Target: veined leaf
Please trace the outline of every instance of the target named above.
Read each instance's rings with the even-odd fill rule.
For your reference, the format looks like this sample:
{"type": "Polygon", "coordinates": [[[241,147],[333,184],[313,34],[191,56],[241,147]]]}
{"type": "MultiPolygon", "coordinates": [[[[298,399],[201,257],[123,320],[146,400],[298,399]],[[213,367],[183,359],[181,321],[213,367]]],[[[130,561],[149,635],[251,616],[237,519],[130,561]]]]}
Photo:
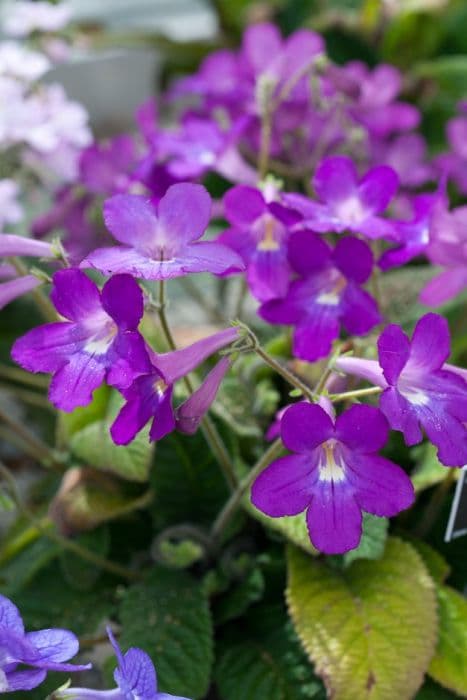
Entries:
{"type": "Polygon", "coordinates": [[[132,586],[126,591],[120,609],[120,618],[123,626],[121,645],[125,649],[131,646],[141,647],[151,656],[156,664],[160,690],[193,698],[203,698],[209,687],[213,654],[213,633],[211,616],[207,597],[199,583],[187,573],[156,567],[143,583],[132,586]]]}
{"type": "Polygon", "coordinates": [[[427,671],[437,682],[454,691],[463,697],[467,697],[467,600],[459,593],[446,585],[437,585],[439,624],[439,639],[435,654],[427,671]]]}
{"type": "Polygon", "coordinates": [[[386,518],[378,517],[364,512],[363,517],[363,531],[362,538],[358,547],[344,554],[343,559],[346,566],[351,564],[358,559],[369,559],[376,560],[383,556],[387,537],[388,525],[388,521],[386,518]]]}
{"type": "Polygon", "coordinates": [[[298,634],[333,700],[410,700],[421,683],[434,651],[437,632],[436,600],[435,587],[421,558],[410,545],[396,538],[389,538],[383,558],[376,561],[358,561],[342,571],[332,570],[324,563],[308,556],[291,546],[288,552],[288,579],[287,599],[291,616],[298,634]]]}

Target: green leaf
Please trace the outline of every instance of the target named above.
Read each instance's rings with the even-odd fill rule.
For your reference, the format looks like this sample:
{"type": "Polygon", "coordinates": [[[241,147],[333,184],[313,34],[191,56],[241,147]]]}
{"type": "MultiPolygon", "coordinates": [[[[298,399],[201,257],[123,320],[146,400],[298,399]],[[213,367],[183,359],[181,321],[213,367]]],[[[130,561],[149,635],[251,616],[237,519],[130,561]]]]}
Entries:
{"type": "Polygon", "coordinates": [[[242,625],[242,629],[229,642],[223,638],[215,676],[221,700],[292,700],[324,700],[325,696],[322,685],[314,675],[281,605],[262,604],[252,611],[242,625]]]}
{"type": "Polygon", "coordinates": [[[454,700],[458,699],[458,695],[453,694],[436,683],[429,678],[426,678],[425,683],[415,697],[415,700],[454,700]]]}
{"type": "Polygon", "coordinates": [[[412,449],[412,453],[417,461],[416,467],[411,476],[412,481],[415,491],[418,492],[435,485],[441,482],[447,477],[448,469],[440,463],[437,457],[437,448],[429,442],[412,449]]]}
{"type": "MultiPolygon", "coordinates": [[[[91,589],[102,573],[102,569],[93,564],[85,561],[80,557],[67,549],[61,552],[60,563],[64,578],[71,587],[78,591],[83,591],[91,589]]],[[[79,545],[83,546],[88,550],[104,558],[109,554],[110,546],[110,533],[107,525],[105,525],[88,532],[80,534],[75,540],[79,545]]]]}
{"type": "Polygon", "coordinates": [[[202,434],[199,432],[192,436],[188,436],[172,433],[159,443],[156,455],[155,464],[151,474],[151,483],[154,493],[154,501],[151,509],[156,529],[182,522],[192,522],[210,525],[228,497],[228,488],[218,465],[211,453],[202,434]]]}
{"type": "Polygon", "coordinates": [[[442,556],[442,555],[422,540],[412,538],[408,540],[412,547],[414,547],[422,558],[431,576],[435,581],[437,583],[443,583],[449,574],[450,572],[450,566],[442,556]]]}
{"type": "Polygon", "coordinates": [[[241,375],[229,376],[223,381],[216,400],[212,407],[215,414],[227,423],[230,429],[240,436],[259,438],[264,434],[258,419],[264,415],[270,415],[275,412],[280,398],[279,394],[268,378],[256,382],[254,392],[251,391],[251,384],[245,382],[241,375]]]}
{"type": "Polygon", "coordinates": [[[61,547],[56,543],[51,541],[45,537],[41,537],[34,541],[0,569],[0,577],[2,581],[1,589],[3,594],[10,596],[15,594],[30,583],[38,573],[54,559],[58,556],[61,551],[61,547]]]}
{"type": "Polygon", "coordinates": [[[463,697],[467,697],[467,600],[455,590],[447,586],[437,585],[439,624],[439,637],[435,655],[429,667],[428,672],[438,683],[456,692],[463,697]]]}
{"type": "Polygon", "coordinates": [[[222,624],[230,620],[240,617],[254,603],[259,601],[263,596],[265,587],[264,576],[260,568],[255,568],[237,585],[220,600],[215,609],[215,617],[216,625],[222,624]]]}
{"type": "Polygon", "coordinates": [[[14,596],[15,603],[21,611],[27,630],[34,630],[53,627],[61,627],[69,629],[79,636],[88,635],[93,635],[102,621],[111,617],[114,611],[114,583],[111,587],[103,577],[91,591],[77,592],[69,586],[63,577],[59,568],[54,562],[44,569],[25,587],[14,596]]]}
{"type": "Polygon", "coordinates": [[[123,627],[121,642],[123,649],[133,646],[141,647],[151,656],[156,664],[160,687],[160,691],[196,698],[202,698],[209,688],[213,653],[213,632],[208,600],[199,583],[187,573],[156,567],[144,582],[130,587],[125,593],[120,608],[120,619],[123,627]]]}
{"type": "Polygon", "coordinates": [[[434,80],[445,94],[454,100],[461,99],[465,94],[465,86],[467,79],[467,56],[463,55],[452,55],[448,56],[442,56],[430,61],[425,61],[416,65],[413,71],[414,75],[419,78],[430,79],[434,80]]]}
{"type": "Polygon", "coordinates": [[[91,403],[86,406],[77,408],[70,413],[60,412],[59,415],[61,424],[66,432],[67,436],[70,437],[83,428],[105,417],[111,393],[111,388],[104,384],[94,391],[91,403]]]}
{"type": "Polygon", "coordinates": [[[343,561],[346,566],[359,559],[365,559],[376,560],[382,557],[384,553],[387,538],[388,524],[388,519],[365,513],[363,515],[363,531],[362,538],[358,547],[344,554],[343,561]]]}
{"type": "Polygon", "coordinates": [[[351,567],[341,570],[330,569],[325,563],[309,557],[292,546],[288,551],[288,577],[287,599],[290,613],[298,634],[333,700],[410,700],[421,683],[435,648],[437,628],[435,587],[419,555],[410,545],[396,538],[389,538],[383,558],[376,561],[357,561],[351,567]]]}
{"type": "MultiPolygon", "coordinates": [[[[84,463],[97,469],[115,474],[124,479],[137,482],[145,482],[148,478],[154,447],[149,441],[149,426],[142,430],[129,445],[118,446],[113,443],[110,434],[110,428],[124,402],[117,392],[113,392],[110,396],[103,418],[86,424],[74,433],[70,443],[74,455],[84,463]]],[[[101,404],[99,410],[103,409],[101,404]]]]}

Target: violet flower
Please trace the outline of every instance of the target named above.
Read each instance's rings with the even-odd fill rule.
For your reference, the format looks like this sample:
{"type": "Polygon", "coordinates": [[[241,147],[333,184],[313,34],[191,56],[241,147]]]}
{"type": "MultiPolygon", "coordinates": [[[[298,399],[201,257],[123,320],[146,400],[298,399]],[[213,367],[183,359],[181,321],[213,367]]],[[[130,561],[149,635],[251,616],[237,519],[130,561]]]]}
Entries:
{"type": "Polygon", "coordinates": [[[55,272],[51,297],[58,313],[67,320],[36,327],[14,342],[11,353],[14,360],[26,370],[34,372],[49,372],[54,375],[49,390],[49,399],[57,407],[65,411],[72,411],[78,406],[86,405],[91,401],[93,391],[105,380],[111,385],[121,388],[127,387],[136,375],[146,367],[147,357],[142,338],[136,330],[143,314],[143,294],[135,281],[128,275],[116,276],[107,281],[100,293],[94,282],[78,269],[68,269],[55,272]]]}
{"type": "Polygon", "coordinates": [[[299,212],[305,218],[301,225],[318,233],[335,232],[340,233],[347,230],[362,234],[371,239],[384,238],[395,238],[393,223],[378,216],[387,208],[398,187],[398,177],[394,170],[388,166],[378,166],[369,170],[364,177],[360,179],[353,161],[348,156],[333,156],[323,160],[317,169],[313,181],[313,186],[321,202],[317,203],[299,194],[287,194],[283,196],[284,202],[299,212]]]}
{"type": "Polygon", "coordinates": [[[114,673],[114,678],[117,686],[114,690],[101,691],[85,688],[69,687],[65,689],[56,691],[52,696],[54,700],[189,700],[183,697],[171,695],[166,693],[158,692],[156,672],[152,661],[148,654],[141,649],[132,647],[123,654],[110,629],[106,630],[118,661],[118,666],[114,673]]]}
{"type": "Polygon", "coordinates": [[[35,31],[48,32],[55,32],[66,26],[70,20],[71,16],[71,7],[65,2],[55,5],[45,1],[33,2],[26,0],[16,0],[16,2],[9,7],[2,25],[3,30],[5,34],[16,37],[24,37],[35,31]]]}
{"type": "Polygon", "coordinates": [[[379,266],[384,270],[403,265],[425,252],[429,246],[433,222],[437,215],[446,205],[446,195],[441,188],[438,192],[431,194],[421,194],[412,199],[413,217],[410,221],[399,221],[394,223],[398,244],[395,248],[386,251],[379,260],[379,266]]]}
{"type": "Polygon", "coordinates": [[[97,249],[81,262],[82,267],[93,267],[106,274],[125,272],[144,279],[166,279],[180,276],[193,272],[209,272],[220,275],[241,271],[245,267],[240,257],[224,245],[209,241],[198,241],[209,224],[211,208],[211,199],[206,189],[200,185],[184,183],[171,186],[156,207],[146,198],[135,195],[117,195],[104,202],[104,218],[107,226],[113,235],[123,246],[97,249]]]}
{"type": "Polygon", "coordinates": [[[400,181],[401,186],[411,188],[423,186],[427,181],[436,179],[436,172],[433,165],[427,160],[427,147],[424,139],[419,133],[405,133],[398,135],[389,142],[377,138],[372,140],[370,146],[371,160],[375,163],[388,165],[396,171],[400,181]]]}
{"type": "Polygon", "coordinates": [[[342,325],[350,335],[364,335],[380,322],[381,318],[375,300],[359,286],[368,280],[372,270],[373,258],[370,249],[363,241],[349,237],[341,239],[333,250],[320,238],[308,232],[301,231],[293,234],[289,242],[289,259],[292,266],[302,278],[293,281],[285,298],[266,302],[259,309],[260,316],[268,322],[278,324],[289,324],[295,326],[293,338],[293,353],[297,357],[311,362],[328,355],[342,325]]]}
{"type": "Polygon", "coordinates": [[[47,629],[27,633],[24,628],[23,620],[17,607],[5,596],[0,595],[0,693],[32,690],[41,684],[45,679],[48,671],[54,671],[75,672],[89,669],[91,665],[76,665],[65,663],[79,652],[79,642],[75,635],[67,630],[61,629],[47,629]],[[24,665],[32,668],[20,668],[24,665]]]}
{"type": "Polygon", "coordinates": [[[93,143],[81,152],[79,163],[80,179],[90,192],[107,195],[128,191],[133,183],[131,173],[137,164],[137,156],[135,143],[131,136],[125,134],[115,137],[106,143],[93,143]]]}
{"type": "Polygon", "coordinates": [[[33,275],[26,275],[18,277],[10,276],[13,278],[5,282],[0,283],[0,311],[12,301],[31,291],[42,284],[41,280],[33,275]]]}
{"type": "Polygon", "coordinates": [[[420,295],[420,302],[430,306],[438,306],[454,297],[466,289],[467,285],[467,205],[455,209],[450,212],[443,208],[436,209],[431,223],[430,240],[426,253],[431,262],[446,268],[427,283],[420,295]]]}
{"type": "Polygon", "coordinates": [[[262,302],[285,296],[288,290],[291,271],[287,258],[287,243],[289,235],[289,228],[300,218],[291,211],[285,208],[257,189],[240,185],[229,190],[224,198],[225,215],[232,227],[221,235],[218,240],[238,253],[245,262],[247,282],[253,295],[262,302]]]}
{"type": "Polygon", "coordinates": [[[467,432],[463,423],[467,423],[467,383],[457,369],[445,364],[450,354],[449,328],[445,319],[437,314],[427,314],[417,322],[411,342],[398,325],[390,324],[383,332],[378,340],[379,362],[359,358],[341,357],[335,363],[336,369],[365,378],[384,389],[380,401],[380,407],[393,429],[401,431],[408,445],[413,445],[423,440],[422,427],[431,442],[438,447],[438,460],[448,466],[463,466],[467,461],[467,432]]]}
{"type": "Polygon", "coordinates": [[[177,427],[183,432],[193,433],[202,416],[214,398],[226,367],[224,363],[212,374],[208,376],[203,384],[178,410],[178,427],[172,404],[173,384],[193,370],[208,357],[237,338],[238,329],[230,328],[198,341],[185,348],[162,354],[150,353],[145,370],[126,388],[120,389],[127,401],[111,427],[111,437],[117,445],[128,444],[147,423],[151,421],[149,437],[150,441],[158,441],[177,427]]]}
{"type": "Polygon", "coordinates": [[[410,506],[414,499],[413,487],[409,478],[399,466],[376,454],[386,443],[388,436],[388,425],[382,413],[375,408],[362,405],[354,405],[334,421],[321,406],[300,402],[286,409],[281,421],[281,436],[284,444],[293,454],[275,460],[261,473],[252,486],[251,501],[258,509],[270,517],[293,516],[305,511],[308,530],[312,544],[319,550],[327,554],[339,554],[359,546],[362,531],[362,510],[378,516],[391,517],[410,506]]]}

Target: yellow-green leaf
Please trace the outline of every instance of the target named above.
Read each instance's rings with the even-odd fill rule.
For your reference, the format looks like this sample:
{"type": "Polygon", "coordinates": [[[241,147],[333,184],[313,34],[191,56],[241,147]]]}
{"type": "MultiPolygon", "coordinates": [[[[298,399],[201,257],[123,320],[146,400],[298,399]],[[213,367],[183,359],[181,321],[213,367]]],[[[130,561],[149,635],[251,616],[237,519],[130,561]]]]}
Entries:
{"type": "Polygon", "coordinates": [[[428,670],[429,674],[439,683],[456,692],[463,697],[467,697],[467,600],[455,590],[445,585],[439,585],[437,589],[439,621],[439,637],[435,655],[432,660],[428,670]]]}
{"type": "Polygon", "coordinates": [[[317,551],[311,544],[307,529],[305,512],[295,516],[287,516],[279,518],[272,518],[264,514],[260,511],[251,503],[249,494],[244,498],[244,507],[247,512],[265,526],[281,534],[290,542],[294,544],[310,554],[316,555],[317,551]]]}
{"type": "Polygon", "coordinates": [[[434,584],[420,556],[409,544],[396,538],[389,538],[382,558],[376,561],[358,560],[348,569],[336,570],[292,547],[288,551],[288,578],[287,599],[290,613],[297,632],[319,675],[324,679],[330,697],[339,700],[410,700],[420,686],[434,651],[437,633],[436,596],[434,584]]]}

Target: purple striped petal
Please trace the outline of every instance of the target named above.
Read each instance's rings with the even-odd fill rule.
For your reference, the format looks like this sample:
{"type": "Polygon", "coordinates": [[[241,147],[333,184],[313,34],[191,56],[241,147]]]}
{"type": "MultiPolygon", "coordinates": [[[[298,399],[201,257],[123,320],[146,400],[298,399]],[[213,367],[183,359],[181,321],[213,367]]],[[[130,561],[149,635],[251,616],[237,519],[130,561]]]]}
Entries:
{"type": "Polygon", "coordinates": [[[156,213],[151,203],[147,198],[137,195],[121,195],[114,196],[104,201],[103,213],[106,226],[118,242],[137,248],[144,247],[154,242],[157,225],[156,213]]]}
{"type": "Polygon", "coordinates": [[[324,201],[331,204],[337,204],[351,197],[355,197],[357,194],[358,175],[353,160],[346,156],[335,156],[324,159],[317,169],[313,181],[314,188],[319,198],[324,201]]]}
{"type": "Polygon", "coordinates": [[[409,358],[411,346],[408,338],[399,326],[392,324],[385,328],[379,337],[378,342],[379,362],[383,370],[384,376],[388,383],[392,385],[396,383],[409,358]]]}
{"type": "Polygon", "coordinates": [[[389,427],[386,419],[382,413],[376,408],[364,405],[353,405],[346,411],[337,418],[335,427],[336,437],[339,441],[345,444],[349,449],[358,453],[368,453],[375,452],[383,448],[387,441],[389,433],[389,427]]]}
{"type": "Polygon", "coordinates": [[[143,293],[140,287],[130,275],[116,275],[107,281],[102,290],[101,296],[103,308],[122,330],[136,330],[142,318],[144,311],[144,300],[143,293]]]}
{"type": "Polygon", "coordinates": [[[60,315],[72,321],[84,321],[102,309],[99,290],[94,282],[81,270],[72,268],[58,271],[53,275],[53,286],[51,292],[51,299],[60,315]]]}
{"type": "Polygon", "coordinates": [[[414,501],[415,496],[412,482],[405,472],[396,464],[377,455],[364,455],[349,451],[345,451],[346,472],[347,478],[354,487],[355,491],[355,499],[362,510],[381,517],[392,517],[411,506],[414,501]]]}
{"type": "Polygon", "coordinates": [[[307,512],[307,527],[312,544],[320,551],[326,554],[340,554],[357,547],[360,541],[362,533],[362,514],[352,491],[345,482],[336,485],[331,481],[319,481],[312,500],[307,512]]]}
{"type": "Polygon", "coordinates": [[[194,434],[198,428],[201,421],[215,399],[217,393],[221,383],[232,363],[228,357],[223,357],[208,374],[198,389],[196,389],[188,399],[177,408],[176,413],[176,426],[178,431],[188,434],[194,434]]]}
{"type": "Polygon", "coordinates": [[[51,381],[49,392],[49,398],[52,404],[64,411],[69,412],[80,406],[85,406],[91,402],[93,391],[101,385],[105,377],[106,370],[99,358],[84,352],[75,352],[69,359],[68,363],[58,370],[51,381]]]}
{"type": "Polygon", "coordinates": [[[312,456],[308,455],[290,455],[277,459],[260,474],[252,485],[251,494],[251,501],[256,508],[270,517],[279,517],[297,515],[306,509],[311,500],[313,492],[313,486],[317,478],[317,462],[312,456]]]}
{"type": "Polygon", "coordinates": [[[449,327],[446,319],[436,314],[430,313],[422,317],[417,323],[413,333],[410,351],[410,356],[405,371],[408,372],[426,373],[440,369],[449,357],[450,353],[450,340],[449,327]]]}
{"type": "Polygon", "coordinates": [[[172,247],[178,248],[201,237],[209,224],[211,215],[211,198],[207,190],[201,185],[189,183],[171,185],[158,205],[158,214],[159,222],[157,234],[157,240],[161,243],[166,241],[172,247]]]}
{"type": "Polygon", "coordinates": [[[283,443],[289,450],[300,453],[309,453],[314,450],[321,444],[334,435],[334,427],[333,422],[330,417],[320,406],[311,404],[306,402],[300,402],[289,407],[285,412],[281,419],[281,435],[283,443]]]}

